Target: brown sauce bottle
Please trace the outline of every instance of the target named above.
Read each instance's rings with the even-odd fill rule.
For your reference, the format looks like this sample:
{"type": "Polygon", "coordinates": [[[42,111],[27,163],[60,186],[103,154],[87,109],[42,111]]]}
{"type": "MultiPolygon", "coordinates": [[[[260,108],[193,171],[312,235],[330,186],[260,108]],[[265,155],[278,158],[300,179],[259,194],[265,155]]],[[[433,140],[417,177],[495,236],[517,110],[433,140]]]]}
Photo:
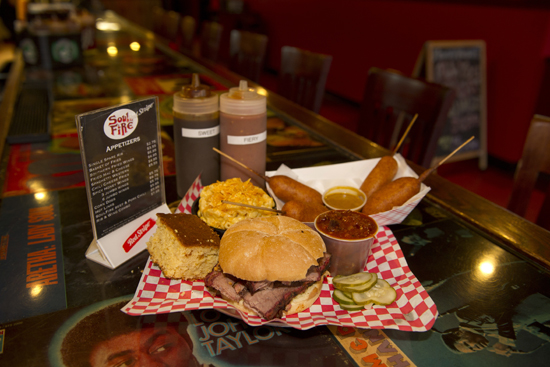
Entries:
{"type": "MultiPolygon", "coordinates": [[[[239,87],[231,88],[229,92],[220,96],[220,150],[258,173],[265,174],[266,164],[266,144],[267,132],[266,97],[257,93],[254,89],[248,88],[246,80],[241,80],[239,87]]],[[[239,177],[243,181],[250,179],[253,184],[265,189],[265,182],[259,177],[227,158],[221,156],[220,169],[221,180],[239,177]]]]}
{"type": "Polygon", "coordinates": [[[216,182],[220,177],[219,155],[212,148],[219,148],[219,134],[220,128],[218,95],[211,92],[208,86],[200,84],[199,75],[193,73],[192,84],[182,87],[182,90],[174,95],[174,104],[173,109],[176,176],[178,197],[183,197],[199,174],[201,174],[201,184],[205,186],[216,182]]]}

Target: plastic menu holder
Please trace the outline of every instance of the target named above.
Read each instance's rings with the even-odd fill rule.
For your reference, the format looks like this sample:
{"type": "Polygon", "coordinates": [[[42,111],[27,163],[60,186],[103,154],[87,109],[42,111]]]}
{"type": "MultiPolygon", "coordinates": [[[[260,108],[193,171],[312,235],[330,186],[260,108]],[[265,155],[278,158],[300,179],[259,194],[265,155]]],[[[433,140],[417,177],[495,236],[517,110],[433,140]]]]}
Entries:
{"type": "Polygon", "coordinates": [[[86,258],[113,269],[145,250],[147,240],[155,231],[156,213],[170,213],[165,197],[159,118],[158,113],[158,97],[152,97],[117,106],[105,108],[76,116],[81,153],[94,238],[86,253],[86,258]]]}

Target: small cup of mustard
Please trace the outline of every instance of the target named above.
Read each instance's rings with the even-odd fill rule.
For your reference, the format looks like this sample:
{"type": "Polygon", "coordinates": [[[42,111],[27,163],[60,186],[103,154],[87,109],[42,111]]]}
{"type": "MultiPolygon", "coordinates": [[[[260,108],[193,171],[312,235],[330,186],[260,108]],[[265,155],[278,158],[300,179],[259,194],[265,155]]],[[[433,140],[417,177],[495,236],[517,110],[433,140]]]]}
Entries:
{"type": "Polygon", "coordinates": [[[331,255],[331,260],[329,271],[332,276],[341,275],[349,275],[363,271],[371,251],[371,248],[378,230],[378,226],[375,220],[368,216],[362,213],[349,210],[331,210],[321,214],[315,219],[314,224],[315,229],[319,232],[326,246],[327,250],[331,255]]]}
{"type": "Polygon", "coordinates": [[[355,187],[347,186],[336,186],[328,189],[323,195],[323,203],[329,208],[335,210],[346,210],[359,211],[365,204],[367,199],[365,193],[355,187]]]}

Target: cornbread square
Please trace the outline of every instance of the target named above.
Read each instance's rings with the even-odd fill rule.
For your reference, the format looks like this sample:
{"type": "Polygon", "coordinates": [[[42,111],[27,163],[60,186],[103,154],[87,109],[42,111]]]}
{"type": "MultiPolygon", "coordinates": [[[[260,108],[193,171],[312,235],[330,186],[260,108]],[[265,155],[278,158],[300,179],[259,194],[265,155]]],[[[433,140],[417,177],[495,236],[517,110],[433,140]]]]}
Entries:
{"type": "Polygon", "coordinates": [[[147,243],[147,248],[153,262],[159,266],[166,278],[189,280],[203,279],[214,267],[218,261],[220,238],[208,225],[195,215],[187,214],[169,214],[157,213],[157,229],[147,243]]]}

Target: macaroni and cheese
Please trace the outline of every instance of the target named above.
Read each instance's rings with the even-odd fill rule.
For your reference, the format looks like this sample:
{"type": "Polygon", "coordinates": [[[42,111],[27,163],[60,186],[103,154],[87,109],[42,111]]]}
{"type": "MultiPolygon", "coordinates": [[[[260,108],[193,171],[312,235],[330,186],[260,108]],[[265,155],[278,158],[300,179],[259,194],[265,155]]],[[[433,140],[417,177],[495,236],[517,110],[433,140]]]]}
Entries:
{"type": "Polygon", "coordinates": [[[242,182],[240,178],[233,178],[222,182],[217,182],[203,188],[200,195],[198,216],[210,226],[220,229],[227,229],[232,225],[244,219],[277,215],[274,212],[256,209],[230,204],[222,203],[223,200],[272,209],[275,206],[274,201],[265,191],[258,187],[253,185],[249,180],[242,182]]]}

